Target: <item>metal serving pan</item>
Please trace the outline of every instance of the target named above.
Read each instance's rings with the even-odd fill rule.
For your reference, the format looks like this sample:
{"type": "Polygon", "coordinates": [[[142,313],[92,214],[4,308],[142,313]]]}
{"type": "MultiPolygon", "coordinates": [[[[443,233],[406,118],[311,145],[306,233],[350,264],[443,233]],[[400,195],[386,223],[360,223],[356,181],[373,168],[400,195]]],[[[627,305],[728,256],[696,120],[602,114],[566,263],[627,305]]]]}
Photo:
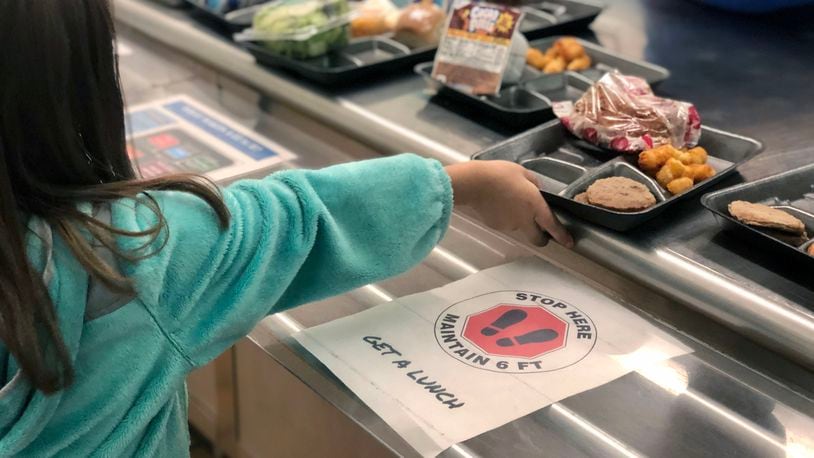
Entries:
{"type": "Polygon", "coordinates": [[[699,192],[735,172],[736,167],[762,151],[762,144],[753,139],[703,126],[699,144],[709,152],[709,164],[718,172],[715,176],[698,184],[683,194],[671,196],[651,178],[639,170],[635,163],[635,156],[628,157],[596,147],[573,136],[556,119],[473,155],[474,160],[506,160],[518,163],[538,174],[541,180],[543,193],[551,203],[565,209],[586,220],[617,231],[628,231],[655,217],[673,205],[696,196],[699,192]],[[576,201],[572,198],[582,192],[595,180],[611,176],[624,176],[645,184],[653,193],[657,200],[657,204],[643,211],[627,213],[608,210],[576,201]]]}
{"type": "MultiPolygon", "coordinates": [[[[436,89],[438,96],[446,98],[476,115],[516,128],[526,128],[553,119],[552,102],[567,100],[575,101],[597,80],[608,71],[616,69],[625,74],[642,77],[654,86],[669,77],[669,71],[659,66],[629,58],[613,53],[595,44],[578,39],[594,62],[591,69],[580,72],[567,72],[547,75],[527,65],[520,83],[504,86],[496,96],[476,96],[433,80],[431,76],[433,63],[425,62],[415,67],[415,72],[423,77],[436,89]]],[[[531,42],[530,45],[544,51],[550,47],[561,35],[531,42]]]]}
{"type": "MultiPolygon", "coordinates": [[[[345,49],[320,58],[307,60],[298,60],[276,55],[270,52],[258,42],[243,43],[247,50],[263,65],[283,69],[325,86],[343,86],[370,80],[373,77],[397,72],[433,58],[437,47],[417,49],[411,49],[387,37],[374,37],[355,40],[351,43],[369,43],[358,45],[352,45],[350,49],[345,49]],[[373,53],[353,47],[377,47],[380,45],[388,50],[373,53]],[[400,46],[401,50],[395,51],[394,46],[400,46]]],[[[603,5],[587,0],[549,0],[525,4],[522,8],[526,14],[520,26],[522,32],[530,39],[556,34],[577,32],[588,26],[602,10],[603,5]]]]}
{"type": "Polygon", "coordinates": [[[801,246],[793,246],[767,233],[738,221],[729,214],[728,205],[733,201],[740,200],[765,204],[786,211],[804,222],[809,236],[814,236],[814,163],[806,166],[768,177],[754,182],[746,183],[704,195],[701,200],[703,206],[714,214],[722,228],[763,249],[802,260],[814,266],[814,258],[806,253],[806,249],[813,244],[813,240],[801,246]]]}

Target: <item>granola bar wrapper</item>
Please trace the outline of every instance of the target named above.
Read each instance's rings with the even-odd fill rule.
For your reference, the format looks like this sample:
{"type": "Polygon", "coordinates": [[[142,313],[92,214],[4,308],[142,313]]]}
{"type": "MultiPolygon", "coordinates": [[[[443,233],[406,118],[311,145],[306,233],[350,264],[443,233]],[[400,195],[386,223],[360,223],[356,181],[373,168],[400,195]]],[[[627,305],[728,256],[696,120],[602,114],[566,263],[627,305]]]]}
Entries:
{"type": "Polygon", "coordinates": [[[623,75],[617,72],[609,72],[598,81],[576,102],[559,102],[554,104],[554,112],[566,128],[575,135],[592,144],[608,149],[625,153],[635,153],[665,144],[671,144],[677,148],[688,148],[696,146],[701,134],[701,120],[696,108],[690,103],[655,96],[646,81],[637,77],[623,75]]]}

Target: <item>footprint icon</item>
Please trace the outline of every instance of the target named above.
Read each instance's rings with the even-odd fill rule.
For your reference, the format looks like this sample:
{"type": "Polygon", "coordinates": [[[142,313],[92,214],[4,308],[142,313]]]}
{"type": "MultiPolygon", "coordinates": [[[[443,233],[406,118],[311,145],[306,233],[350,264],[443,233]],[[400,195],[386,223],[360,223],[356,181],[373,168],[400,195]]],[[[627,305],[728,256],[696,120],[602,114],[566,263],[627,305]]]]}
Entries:
{"type": "Polygon", "coordinates": [[[539,329],[522,335],[511,338],[501,338],[496,341],[497,345],[503,347],[510,347],[516,345],[523,345],[531,343],[540,343],[549,341],[557,338],[559,334],[554,329],[539,329]]]}
{"type": "Polygon", "coordinates": [[[511,309],[502,314],[502,315],[489,326],[484,327],[480,332],[486,336],[492,336],[503,330],[524,320],[527,316],[527,312],[520,309],[511,309]]]}

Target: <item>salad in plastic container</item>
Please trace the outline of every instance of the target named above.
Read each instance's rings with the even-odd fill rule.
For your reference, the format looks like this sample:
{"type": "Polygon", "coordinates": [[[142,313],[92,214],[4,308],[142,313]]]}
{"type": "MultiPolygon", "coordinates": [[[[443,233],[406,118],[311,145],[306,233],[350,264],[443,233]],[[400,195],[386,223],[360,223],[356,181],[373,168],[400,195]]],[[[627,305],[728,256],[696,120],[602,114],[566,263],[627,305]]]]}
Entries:
{"type": "Polygon", "coordinates": [[[349,41],[351,13],[347,0],[279,0],[262,7],[254,16],[252,27],[234,36],[237,41],[248,41],[261,43],[271,52],[277,55],[298,59],[305,59],[319,57],[329,52],[346,46],[349,41]]]}

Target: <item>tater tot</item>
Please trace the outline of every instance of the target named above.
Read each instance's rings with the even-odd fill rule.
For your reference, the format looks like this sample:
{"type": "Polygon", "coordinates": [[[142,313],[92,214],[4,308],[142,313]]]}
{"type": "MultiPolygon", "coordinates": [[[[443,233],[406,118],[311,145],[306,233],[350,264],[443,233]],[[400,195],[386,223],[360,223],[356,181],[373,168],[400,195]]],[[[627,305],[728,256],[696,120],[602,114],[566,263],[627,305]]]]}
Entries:
{"type": "Polygon", "coordinates": [[[554,73],[559,73],[564,71],[566,66],[565,60],[561,57],[557,57],[549,62],[543,69],[543,72],[547,74],[554,73]]]}
{"type": "Polygon", "coordinates": [[[693,187],[694,183],[692,179],[685,177],[675,179],[668,183],[666,187],[671,194],[676,195],[684,192],[688,190],[693,187]]]}
{"type": "Polygon", "coordinates": [[[706,164],[708,157],[707,152],[701,147],[696,147],[680,154],[679,159],[681,162],[687,165],[694,164],[706,164]]]}
{"type": "Polygon", "coordinates": [[[700,182],[712,177],[716,174],[715,170],[708,164],[690,164],[685,167],[684,177],[691,179],[696,183],[700,182]]]}
{"type": "Polygon", "coordinates": [[[585,51],[582,45],[573,37],[564,37],[556,41],[552,47],[556,50],[558,56],[563,57],[567,63],[568,63],[585,55],[585,51]]]}
{"type": "Polygon", "coordinates": [[[685,166],[679,161],[671,157],[659,171],[656,176],[657,181],[663,186],[666,187],[671,181],[684,176],[685,166]]]}
{"type": "Polygon", "coordinates": [[[644,151],[639,155],[638,164],[642,170],[648,173],[655,174],[669,159],[673,158],[673,152],[674,148],[670,145],[663,145],[652,149],[644,151]]]}
{"type": "Polygon", "coordinates": [[[526,58],[528,64],[540,70],[544,68],[551,59],[538,49],[534,48],[530,48],[527,52],[526,58]]]}
{"type": "Polygon", "coordinates": [[[579,71],[588,69],[591,65],[591,60],[589,56],[585,55],[572,60],[567,66],[567,70],[575,71],[579,71]]]}

